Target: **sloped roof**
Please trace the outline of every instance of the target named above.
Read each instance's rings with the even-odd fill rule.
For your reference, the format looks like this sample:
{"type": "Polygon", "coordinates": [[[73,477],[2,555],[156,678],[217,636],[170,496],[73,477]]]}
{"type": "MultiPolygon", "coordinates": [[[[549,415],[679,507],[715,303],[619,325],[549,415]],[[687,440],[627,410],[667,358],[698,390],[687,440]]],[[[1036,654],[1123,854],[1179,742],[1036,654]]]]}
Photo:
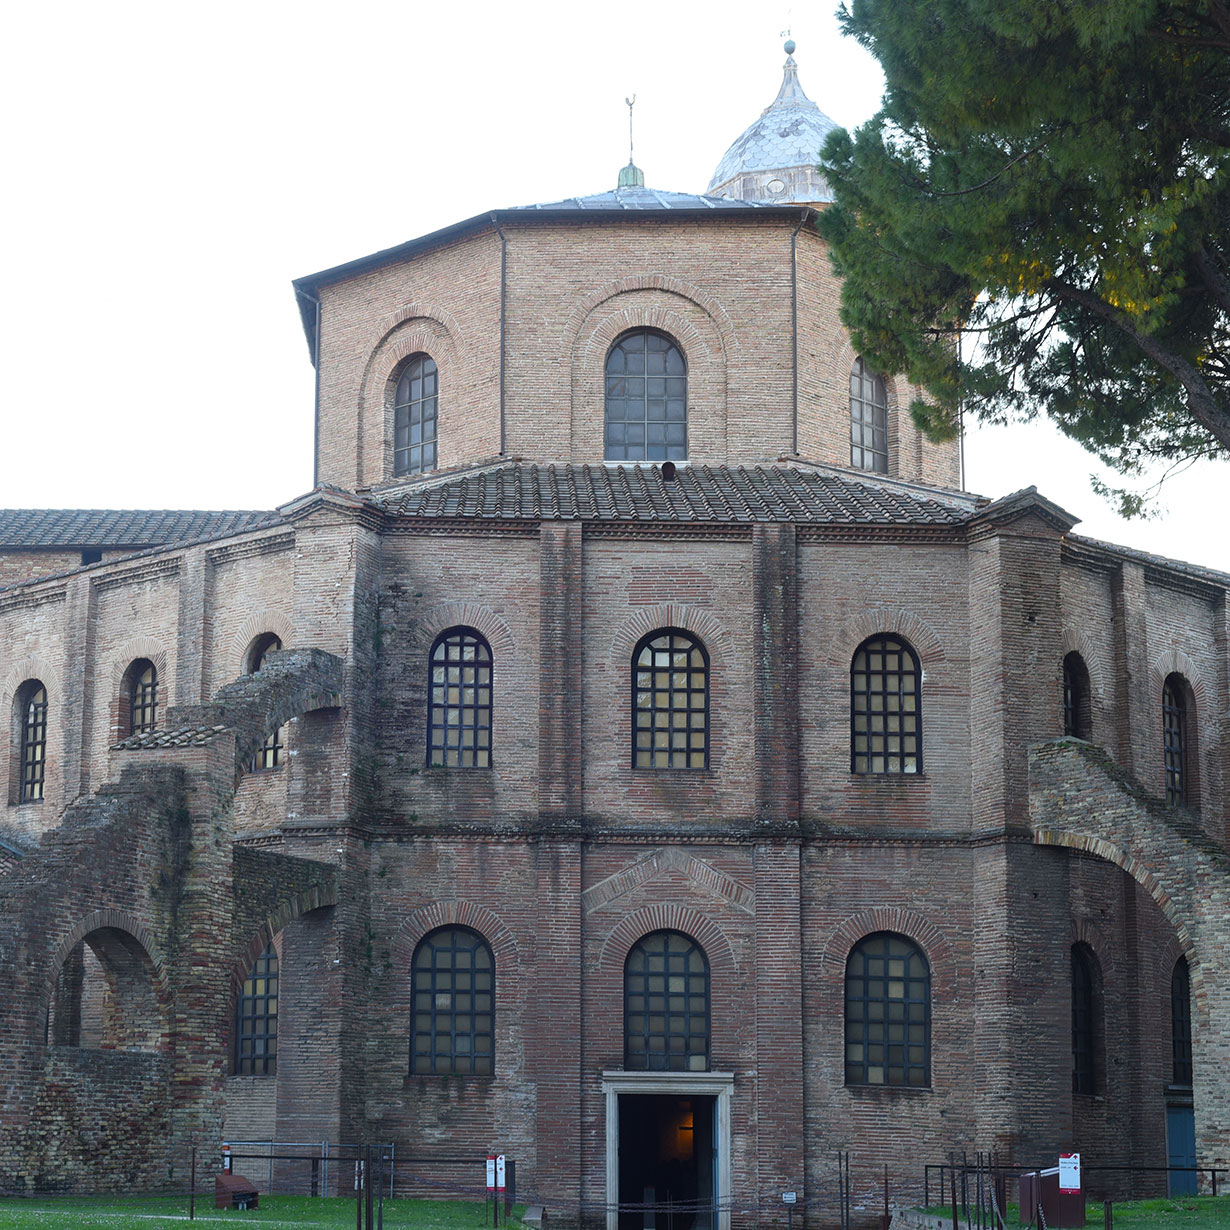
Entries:
{"type": "Polygon", "coordinates": [[[275,511],[104,510],[60,509],[0,509],[0,549],[79,548],[138,548],[227,536],[277,524],[281,519],[275,511]]]}
{"type": "Polygon", "coordinates": [[[782,466],[756,467],[680,466],[669,480],[659,466],[535,465],[511,463],[429,483],[421,483],[373,495],[371,500],[387,514],[410,518],[451,518],[709,523],[797,522],[818,524],[944,526],[962,525],[973,514],[968,505],[915,494],[890,485],[782,466]]]}
{"type": "Polygon", "coordinates": [[[625,187],[580,197],[574,197],[555,202],[515,207],[507,212],[513,213],[529,211],[578,212],[633,210],[639,211],[761,209],[774,207],[774,203],[757,202],[641,187],[625,187]]]}

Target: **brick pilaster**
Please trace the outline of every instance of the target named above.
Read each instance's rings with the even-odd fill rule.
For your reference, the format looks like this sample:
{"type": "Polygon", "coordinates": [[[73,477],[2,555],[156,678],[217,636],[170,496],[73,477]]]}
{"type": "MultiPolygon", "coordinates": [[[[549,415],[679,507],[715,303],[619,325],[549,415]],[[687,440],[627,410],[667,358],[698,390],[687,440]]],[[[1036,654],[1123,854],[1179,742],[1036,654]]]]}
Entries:
{"type": "Polygon", "coordinates": [[[64,696],[55,699],[63,708],[63,742],[62,763],[63,801],[67,802],[90,790],[90,733],[92,722],[94,688],[95,594],[92,576],[86,574],[70,578],[67,589],[65,669],[63,675],[64,696]]]}
{"type": "Polygon", "coordinates": [[[1147,734],[1152,728],[1148,690],[1149,666],[1144,572],[1140,565],[1123,560],[1111,582],[1114,668],[1113,694],[1116,736],[1116,759],[1126,772],[1139,774],[1156,759],[1147,734]]]}
{"type": "Polygon", "coordinates": [[[578,523],[543,523],[540,532],[540,580],[539,793],[539,814],[556,820],[579,815],[582,809],[581,704],[582,679],[582,526],[578,523]]]}

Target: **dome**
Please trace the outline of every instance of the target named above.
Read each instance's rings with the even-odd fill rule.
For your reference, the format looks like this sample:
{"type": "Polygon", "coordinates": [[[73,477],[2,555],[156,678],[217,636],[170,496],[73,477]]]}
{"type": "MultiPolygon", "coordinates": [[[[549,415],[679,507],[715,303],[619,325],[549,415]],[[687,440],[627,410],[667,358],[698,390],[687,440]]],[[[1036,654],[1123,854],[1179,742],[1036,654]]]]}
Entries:
{"type": "Polygon", "coordinates": [[[838,126],[804,94],[798,80],[797,65],[791,54],[795,45],[788,42],[783,81],[777,96],[754,123],[731,145],[719,163],[706,190],[708,195],[778,203],[823,204],[833,201],[832,191],[815,167],[827,135],[838,126]]]}

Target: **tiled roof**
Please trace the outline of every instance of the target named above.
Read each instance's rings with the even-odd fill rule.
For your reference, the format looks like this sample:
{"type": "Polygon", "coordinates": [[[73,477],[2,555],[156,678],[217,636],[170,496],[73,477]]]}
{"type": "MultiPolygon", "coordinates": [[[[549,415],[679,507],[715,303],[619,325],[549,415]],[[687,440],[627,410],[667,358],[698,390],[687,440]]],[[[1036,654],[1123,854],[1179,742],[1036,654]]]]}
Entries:
{"type": "Polygon", "coordinates": [[[567,198],[561,201],[514,207],[508,212],[531,211],[571,212],[606,211],[714,210],[749,209],[771,207],[772,203],[764,203],[640,187],[625,187],[581,197],[567,198]]]}
{"type": "Polygon", "coordinates": [[[135,750],[157,748],[177,748],[203,746],[213,741],[218,734],[228,729],[223,725],[183,726],[173,730],[155,730],[133,735],[113,745],[112,750],[135,750]]]}
{"type": "Polygon", "coordinates": [[[948,526],[965,523],[973,510],[957,501],[947,502],[895,486],[783,466],[749,467],[679,466],[673,479],[665,479],[659,466],[534,466],[514,463],[373,495],[372,500],[388,514],[413,518],[452,518],[709,523],[794,522],[823,524],[948,526]]]}
{"type": "Polygon", "coordinates": [[[229,535],[257,529],[278,523],[280,518],[276,512],[256,511],[110,510],[46,509],[0,509],[0,549],[67,548],[139,548],[229,535]]]}

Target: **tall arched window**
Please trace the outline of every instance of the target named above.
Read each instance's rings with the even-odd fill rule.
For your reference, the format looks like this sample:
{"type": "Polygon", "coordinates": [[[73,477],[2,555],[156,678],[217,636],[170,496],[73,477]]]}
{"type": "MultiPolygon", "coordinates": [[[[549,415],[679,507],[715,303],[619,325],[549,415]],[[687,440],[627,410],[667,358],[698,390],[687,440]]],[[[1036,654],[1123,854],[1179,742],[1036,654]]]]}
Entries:
{"type": "Polygon", "coordinates": [[[683,353],[666,334],[646,329],[625,334],[612,346],[605,363],[605,459],[615,461],[678,461],[687,459],[687,370],[683,353]]]}
{"type": "Polygon", "coordinates": [[[856,944],[847,960],[845,982],[845,1080],[848,1085],[882,1085],[925,1087],[930,1085],[930,969],[924,954],[910,939],[898,934],[882,932],[867,936],[856,944]]]}
{"type": "Polygon", "coordinates": [[[1094,1094],[1097,1090],[1097,1044],[1099,1033],[1098,1011],[1100,1000],[1099,976],[1096,959],[1092,951],[1085,944],[1076,944],[1071,948],[1072,1058],[1072,1092],[1078,1094],[1094,1094]]]}
{"type": "Polygon", "coordinates": [[[243,986],[237,1005],[236,1052],[235,1073],[242,1075],[276,1075],[279,966],[277,953],[271,943],[257,958],[243,986]]]}
{"type": "Polygon", "coordinates": [[[15,718],[18,731],[19,761],[19,778],[17,796],[19,802],[39,802],[44,798],[47,737],[48,703],[46,688],[37,680],[28,680],[18,689],[15,707],[15,718]]]}
{"type": "MultiPolygon", "coordinates": [[[[251,768],[253,772],[277,769],[282,763],[285,751],[284,738],[284,728],[279,727],[269,735],[253,757],[251,768]]],[[[249,651],[247,668],[249,673],[256,673],[262,669],[268,654],[282,650],[282,644],[279,637],[272,633],[265,633],[254,642],[249,651]]]]}
{"type": "Polygon", "coordinates": [[[1169,806],[1193,806],[1195,802],[1192,721],[1189,683],[1180,674],[1173,673],[1166,678],[1163,689],[1163,744],[1165,779],[1165,799],[1169,806]]]}
{"type": "Polygon", "coordinates": [[[492,736],[492,655],[488,642],[472,627],[453,627],[440,634],[431,648],[430,666],[427,764],[439,766],[487,769],[491,764],[492,736]]]}
{"type": "Polygon", "coordinates": [[[709,961],[701,948],[691,937],[676,931],[656,931],[633,945],[625,962],[624,990],[625,1068],[632,1070],[671,1071],[708,1071],[709,1065],[710,1008],[709,961]]]}
{"type": "Polygon", "coordinates": [[[157,716],[157,673],[153,663],[147,659],[138,659],[131,664],[126,672],[123,702],[127,711],[127,733],[131,735],[145,733],[155,729],[157,716]]]}
{"type": "Polygon", "coordinates": [[[436,365],[429,355],[413,356],[402,369],[394,394],[394,474],[398,476],[435,470],[437,463],[438,373],[436,365]]]}
{"type": "Polygon", "coordinates": [[[861,774],[915,774],[921,772],[921,728],[920,665],[912,647],[902,639],[880,634],[865,641],[855,651],[851,667],[851,770],[861,774]]]}
{"type": "Polygon", "coordinates": [[[409,1071],[416,1074],[492,1075],[493,1067],[494,962],[490,948],[478,933],[465,927],[444,927],[427,934],[414,951],[412,974],[413,1022],[409,1071]]]}
{"type": "Polygon", "coordinates": [[[633,653],[633,767],[638,768],[702,769],[708,766],[708,656],[701,641],[676,627],[654,631],[639,642],[633,653]]]}
{"type": "Polygon", "coordinates": [[[1090,683],[1088,671],[1080,654],[1074,651],[1068,653],[1063,660],[1063,700],[1064,734],[1086,740],[1090,739],[1091,727],[1090,683]]]}
{"type": "Polygon", "coordinates": [[[1176,962],[1172,973],[1171,986],[1172,1052],[1172,1084],[1176,1086],[1191,1086],[1193,1078],[1192,1065],[1192,1034],[1190,992],[1190,974],[1187,959],[1181,956],[1176,962]]]}
{"type": "Polygon", "coordinates": [[[882,473],[888,473],[887,406],[886,387],[882,377],[873,374],[860,356],[855,361],[850,374],[851,450],[851,464],[853,468],[882,473]]]}

